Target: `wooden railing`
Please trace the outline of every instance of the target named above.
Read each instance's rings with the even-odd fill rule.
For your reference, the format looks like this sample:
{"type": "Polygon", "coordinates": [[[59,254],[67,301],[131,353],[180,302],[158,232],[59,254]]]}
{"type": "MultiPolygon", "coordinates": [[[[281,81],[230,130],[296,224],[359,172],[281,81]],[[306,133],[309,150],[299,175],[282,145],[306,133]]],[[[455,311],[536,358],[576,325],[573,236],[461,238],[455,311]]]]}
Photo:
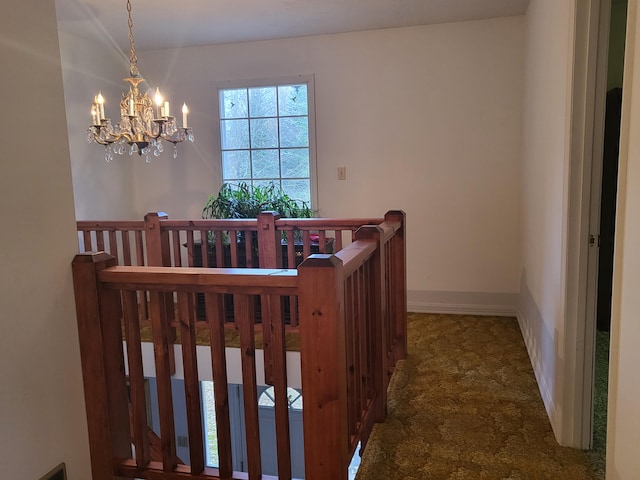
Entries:
{"type": "MultiPolygon", "coordinates": [[[[291,268],[298,265],[312,253],[336,253],[352,240],[354,232],[362,225],[381,223],[383,218],[350,218],[280,219],[276,212],[262,212],[257,219],[218,219],[170,220],[165,212],[150,212],[140,221],[77,221],[79,252],[104,251],[116,257],[118,265],[195,267],[268,268],[291,268]]],[[[298,322],[295,298],[290,298],[291,308],[287,308],[287,329],[296,329],[298,322]]],[[[140,295],[138,299],[142,322],[148,317],[148,299],[140,295]]],[[[225,297],[223,301],[229,324],[233,324],[232,305],[229,297],[225,297]]],[[[205,316],[200,297],[199,319],[205,316]]]]}
{"type": "MultiPolygon", "coordinates": [[[[279,479],[291,479],[291,468],[287,394],[288,378],[285,357],[285,307],[288,299],[295,298],[298,304],[304,431],[305,477],[310,480],[346,480],[348,463],[359,441],[365,445],[373,424],[384,419],[386,410],[386,388],[395,363],[406,355],[406,278],[404,213],[389,212],[382,223],[357,229],[354,241],[334,254],[313,254],[295,270],[119,266],[116,257],[103,253],[80,253],[73,262],[73,268],[93,475],[94,480],[121,478],[170,479],[249,479],[274,478],[262,475],[259,433],[255,352],[256,304],[260,307],[263,330],[266,323],[271,336],[265,344],[265,379],[274,387],[278,470],[279,479]],[[226,319],[224,298],[232,294],[234,315],[240,342],[248,473],[233,472],[224,334],[226,319]],[[213,373],[219,456],[219,468],[205,467],[200,392],[195,340],[196,329],[209,330],[211,367],[213,373]],[[148,299],[148,320],[151,326],[160,421],[161,462],[151,460],[142,361],[140,298],[148,299]],[[177,459],[171,383],[173,342],[172,328],[179,328],[186,400],[190,458],[182,466],[177,459]],[[195,306],[198,293],[204,297],[206,318],[198,320],[195,306]]],[[[173,224],[158,227],[164,220],[156,216],[158,226],[145,229],[145,251],[149,262],[154,261],[150,230],[158,229],[163,262],[169,257],[166,244],[182,246],[183,239],[171,241],[173,224]]],[[[190,227],[208,239],[211,226],[194,221],[190,227]]],[[[303,231],[320,230],[313,219],[298,228],[303,231]]],[[[272,231],[292,231],[291,219],[272,231]]],[[[106,223],[91,222],[106,232],[106,223]]],[[[273,245],[280,248],[280,239],[274,235],[273,245]]],[[[334,223],[336,229],[349,225],[334,223]]]]}
{"type": "Polygon", "coordinates": [[[264,212],[256,219],[220,219],[170,220],[165,212],[147,213],[142,221],[104,221],[96,220],[78,221],[77,226],[80,252],[103,251],[115,256],[119,265],[228,267],[235,268],[278,268],[297,265],[312,253],[335,253],[352,240],[353,234],[361,225],[378,225],[383,218],[354,218],[348,219],[326,218],[313,218],[280,219],[276,212],[264,212]],[[207,245],[208,255],[202,255],[202,245],[207,245]],[[292,244],[296,248],[287,248],[292,244]]]}

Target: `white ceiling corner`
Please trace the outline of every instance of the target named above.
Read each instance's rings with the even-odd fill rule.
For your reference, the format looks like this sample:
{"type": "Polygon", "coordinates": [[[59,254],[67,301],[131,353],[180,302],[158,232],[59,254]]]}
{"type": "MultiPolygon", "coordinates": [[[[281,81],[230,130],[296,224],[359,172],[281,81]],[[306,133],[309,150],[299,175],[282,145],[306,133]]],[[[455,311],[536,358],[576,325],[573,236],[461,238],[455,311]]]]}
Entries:
{"type": "MultiPolygon", "coordinates": [[[[274,39],[420,25],[476,20],[525,14],[530,0],[187,0],[180,2],[173,0],[132,0],[132,8],[136,49],[143,50],[274,39]]],[[[116,45],[128,52],[128,43],[126,1],[68,0],[55,0],[59,30],[82,38],[95,39],[116,45]]]]}

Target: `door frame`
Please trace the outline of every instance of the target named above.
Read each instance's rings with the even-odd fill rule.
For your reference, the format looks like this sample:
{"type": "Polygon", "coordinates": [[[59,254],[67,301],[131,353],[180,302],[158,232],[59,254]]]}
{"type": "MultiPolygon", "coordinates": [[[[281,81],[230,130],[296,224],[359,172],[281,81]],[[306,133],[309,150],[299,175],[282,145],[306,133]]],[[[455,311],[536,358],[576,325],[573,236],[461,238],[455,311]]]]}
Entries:
{"type": "Polygon", "coordinates": [[[565,386],[563,409],[567,413],[562,416],[562,444],[584,449],[591,448],[592,439],[593,393],[598,257],[597,241],[599,233],[602,162],[609,28],[611,0],[577,0],[575,4],[575,30],[571,93],[568,215],[566,245],[567,259],[566,268],[565,343],[566,361],[564,370],[565,386]]]}

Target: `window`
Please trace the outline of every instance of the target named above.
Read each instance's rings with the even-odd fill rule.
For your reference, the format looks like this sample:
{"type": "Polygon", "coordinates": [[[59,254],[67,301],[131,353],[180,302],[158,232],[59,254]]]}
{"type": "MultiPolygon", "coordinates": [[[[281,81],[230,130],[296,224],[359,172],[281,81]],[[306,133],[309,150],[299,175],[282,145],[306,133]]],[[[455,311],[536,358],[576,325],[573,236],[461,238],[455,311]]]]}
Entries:
{"type": "Polygon", "coordinates": [[[212,381],[201,381],[202,402],[205,437],[205,454],[206,465],[212,467],[219,467],[219,462],[217,428],[215,406],[214,386],[212,381]]]}
{"type": "Polygon", "coordinates": [[[220,129],[220,140],[223,182],[234,184],[244,182],[254,185],[266,185],[272,183],[280,187],[293,199],[306,202],[315,208],[315,144],[312,77],[297,77],[291,81],[262,82],[240,85],[226,85],[218,90],[220,129]]]}
{"type": "MultiPolygon", "coordinates": [[[[287,393],[289,408],[295,410],[302,410],[303,406],[303,401],[301,393],[297,390],[288,386],[287,393]]],[[[267,387],[259,397],[258,401],[258,405],[264,407],[275,407],[275,395],[274,386],[269,386],[271,387],[267,387]]]]}

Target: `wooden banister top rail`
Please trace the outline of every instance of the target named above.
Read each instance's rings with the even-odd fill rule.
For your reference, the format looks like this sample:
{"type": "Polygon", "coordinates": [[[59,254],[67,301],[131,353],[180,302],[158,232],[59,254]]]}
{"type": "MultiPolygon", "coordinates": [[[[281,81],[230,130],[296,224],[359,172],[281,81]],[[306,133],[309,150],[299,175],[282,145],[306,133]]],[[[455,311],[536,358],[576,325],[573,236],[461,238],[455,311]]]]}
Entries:
{"type": "MultiPolygon", "coordinates": [[[[356,228],[362,225],[376,225],[387,222],[379,218],[282,218],[275,221],[278,229],[300,228],[305,230],[322,229],[349,229],[356,228]]],[[[257,229],[256,219],[164,219],[160,222],[166,228],[177,228],[199,230],[215,226],[218,230],[227,228],[234,230],[245,229],[257,229]]],[[[77,230],[92,230],[113,231],[118,230],[143,231],[145,227],[145,222],[141,220],[122,221],[104,220],[77,220],[77,230]]]]}
{"type": "Polygon", "coordinates": [[[381,240],[384,244],[391,238],[392,238],[397,231],[402,227],[402,221],[389,221],[386,220],[378,225],[381,230],[381,240]]]}
{"type": "Polygon", "coordinates": [[[216,293],[225,293],[231,288],[234,293],[253,294],[295,295],[297,291],[297,271],[278,269],[216,268],[168,267],[140,267],[116,266],[99,271],[98,280],[115,288],[161,291],[198,291],[216,293]]]}
{"type": "Polygon", "coordinates": [[[343,273],[344,279],[348,277],[372,256],[376,249],[376,242],[373,240],[357,240],[335,254],[336,257],[340,259],[343,265],[343,273]]]}
{"type": "Polygon", "coordinates": [[[354,229],[362,225],[369,224],[378,224],[383,222],[384,218],[282,218],[275,221],[277,229],[283,229],[296,228],[307,230],[323,229],[327,230],[340,229],[354,229]]]}
{"type": "Polygon", "coordinates": [[[257,222],[255,218],[251,219],[187,219],[189,220],[171,219],[161,220],[161,228],[172,229],[192,230],[196,231],[205,229],[226,230],[257,230],[257,222]]]}
{"type": "Polygon", "coordinates": [[[84,231],[90,230],[111,231],[127,230],[128,231],[144,231],[145,227],[145,222],[136,220],[130,221],[116,221],[87,220],[83,221],[77,221],[77,230],[84,231]]]}

